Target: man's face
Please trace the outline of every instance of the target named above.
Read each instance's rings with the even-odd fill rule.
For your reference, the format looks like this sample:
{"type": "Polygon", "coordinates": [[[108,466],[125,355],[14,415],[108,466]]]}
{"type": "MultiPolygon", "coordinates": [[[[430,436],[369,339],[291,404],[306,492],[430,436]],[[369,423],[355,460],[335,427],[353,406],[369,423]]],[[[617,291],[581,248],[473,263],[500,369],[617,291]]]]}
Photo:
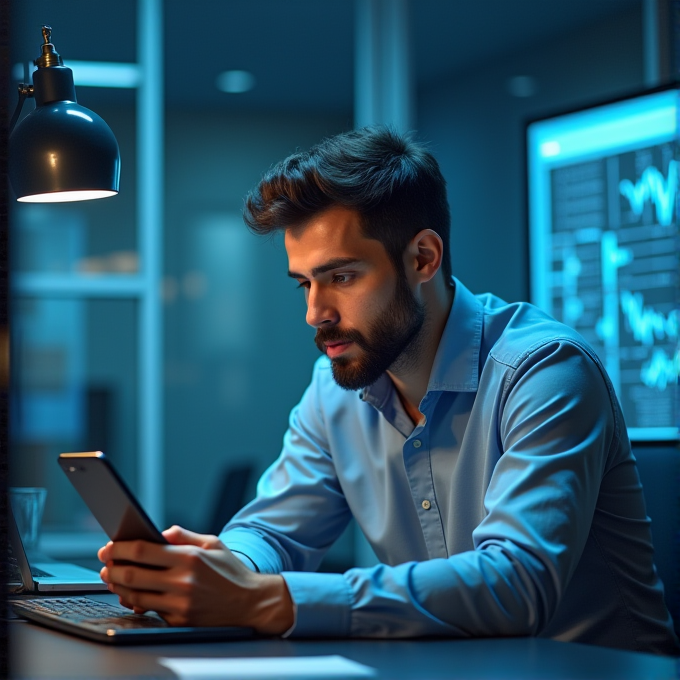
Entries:
{"type": "Polygon", "coordinates": [[[334,380],[343,388],[353,390],[371,385],[388,369],[405,368],[414,357],[425,316],[423,305],[416,300],[404,275],[398,275],[384,247],[379,241],[366,238],[362,232],[358,216],[354,211],[340,207],[334,207],[316,216],[304,226],[286,230],[285,245],[289,260],[289,275],[297,280],[304,289],[307,303],[307,323],[316,328],[315,344],[331,359],[334,380]]]}

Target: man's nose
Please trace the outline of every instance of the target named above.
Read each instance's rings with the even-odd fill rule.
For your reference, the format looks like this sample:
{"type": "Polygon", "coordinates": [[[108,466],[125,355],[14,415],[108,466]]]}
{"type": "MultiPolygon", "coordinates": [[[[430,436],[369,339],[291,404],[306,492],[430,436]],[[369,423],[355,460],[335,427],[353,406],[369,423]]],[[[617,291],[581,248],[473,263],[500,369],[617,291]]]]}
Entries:
{"type": "Polygon", "coordinates": [[[327,325],[333,325],[339,323],[339,315],[336,308],[332,303],[329,295],[324,293],[321,289],[312,283],[307,295],[307,307],[306,322],[312,327],[317,328],[327,325]]]}

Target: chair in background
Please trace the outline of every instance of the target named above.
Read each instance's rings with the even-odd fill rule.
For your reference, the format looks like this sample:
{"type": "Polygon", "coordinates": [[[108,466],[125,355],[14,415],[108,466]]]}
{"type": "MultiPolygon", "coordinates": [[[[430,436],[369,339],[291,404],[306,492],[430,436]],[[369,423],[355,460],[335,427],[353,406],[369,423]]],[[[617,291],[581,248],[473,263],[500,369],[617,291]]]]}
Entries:
{"type": "Polygon", "coordinates": [[[222,529],[235,513],[239,511],[248,501],[247,495],[249,483],[255,469],[250,463],[238,466],[230,466],[224,469],[217,487],[213,507],[207,523],[207,532],[218,536],[222,529]]]}
{"type": "Polygon", "coordinates": [[[659,575],[664,584],[666,602],[675,624],[676,631],[680,634],[680,447],[669,443],[641,444],[633,446],[643,487],[648,515],[652,521],[652,532],[655,550],[655,561],[659,575]]]}

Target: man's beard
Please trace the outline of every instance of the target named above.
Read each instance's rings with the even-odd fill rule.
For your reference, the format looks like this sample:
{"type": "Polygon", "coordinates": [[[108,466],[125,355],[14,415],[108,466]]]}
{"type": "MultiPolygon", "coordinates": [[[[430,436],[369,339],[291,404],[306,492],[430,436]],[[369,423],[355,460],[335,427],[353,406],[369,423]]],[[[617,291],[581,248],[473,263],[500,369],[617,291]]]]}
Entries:
{"type": "Polygon", "coordinates": [[[421,332],[425,322],[425,306],[416,299],[409,287],[405,275],[398,274],[395,294],[387,307],[371,325],[367,337],[356,329],[342,330],[335,327],[318,329],[315,338],[315,343],[321,352],[325,354],[325,343],[343,341],[356,343],[364,352],[359,356],[354,358],[340,356],[331,360],[333,378],[340,387],[347,390],[356,390],[373,385],[386,370],[402,371],[417,363],[421,332]]]}

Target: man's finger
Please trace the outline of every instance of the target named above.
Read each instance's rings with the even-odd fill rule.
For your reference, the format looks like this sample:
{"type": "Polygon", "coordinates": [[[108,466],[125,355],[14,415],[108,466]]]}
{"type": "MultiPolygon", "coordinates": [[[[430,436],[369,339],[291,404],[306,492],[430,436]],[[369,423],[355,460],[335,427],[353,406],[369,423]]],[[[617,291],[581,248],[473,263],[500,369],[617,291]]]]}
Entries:
{"type": "Polygon", "coordinates": [[[133,590],[121,585],[114,585],[112,590],[119,598],[120,603],[124,606],[131,609],[136,613],[144,613],[150,611],[154,611],[161,615],[169,613],[173,613],[178,610],[179,606],[176,596],[151,592],[133,590]]]}
{"type": "Polygon", "coordinates": [[[109,561],[100,573],[102,580],[109,584],[120,585],[137,590],[160,592],[176,591],[178,586],[176,577],[171,579],[167,574],[168,570],[149,569],[138,566],[117,564],[109,561]]]}
{"type": "Polygon", "coordinates": [[[136,541],[118,541],[104,547],[101,551],[106,563],[113,561],[118,562],[129,562],[146,565],[160,567],[168,567],[174,565],[176,560],[172,550],[168,550],[169,546],[165,546],[141,540],[136,541]]]}
{"type": "MultiPolygon", "coordinates": [[[[119,596],[119,601],[120,605],[126,608],[132,610],[136,614],[142,615],[146,613],[146,610],[135,606],[131,603],[124,599],[123,597],[119,596]]],[[[113,590],[110,591],[113,592],[113,590]]]]}
{"type": "Polygon", "coordinates": [[[106,545],[100,548],[97,553],[98,559],[102,562],[106,563],[109,560],[108,555],[109,549],[113,544],[110,540],[106,545]]]}
{"type": "Polygon", "coordinates": [[[174,545],[192,545],[207,548],[217,547],[222,544],[215,535],[201,534],[188,530],[176,525],[162,532],[167,541],[174,545]]]}
{"type": "MultiPolygon", "coordinates": [[[[123,596],[119,595],[118,597],[120,605],[128,609],[132,610],[137,614],[143,614],[146,612],[139,607],[135,607],[132,603],[127,601],[123,596]]],[[[111,593],[115,594],[115,586],[112,584],[108,584],[108,589],[111,593]]]]}

